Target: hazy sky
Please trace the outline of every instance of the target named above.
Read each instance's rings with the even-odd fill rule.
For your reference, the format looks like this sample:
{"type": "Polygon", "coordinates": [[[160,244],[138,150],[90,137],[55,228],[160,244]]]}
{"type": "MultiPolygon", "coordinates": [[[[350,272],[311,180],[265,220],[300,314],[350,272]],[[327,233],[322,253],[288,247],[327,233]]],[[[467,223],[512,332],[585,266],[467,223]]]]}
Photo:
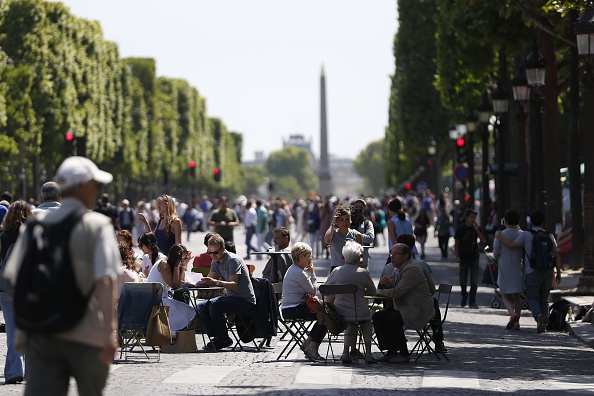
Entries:
{"type": "Polygon", "coordinates": [[[244,137],[243,158],[247,160],[253,159],[255,151],[262,150],[267,154],[282,147],[282,140],[296,132],[312,139],[314,152],[319,155],[320,105],[320,74],[323,64],[326,74],[327,106],[330,155],[353,158],[370,142],[383,138],[388,119],[389,77],[394,72],[393,39],[397,29],[397,13],[395,0],[123,0],[62,0],[76,16],[101,22],[105,39],[118,43],[121,57],[147,57],[156,59],[157,75],[188,80],[206,99],[208,116],[221,118],[229,130],[242,133],[244,137]]]}

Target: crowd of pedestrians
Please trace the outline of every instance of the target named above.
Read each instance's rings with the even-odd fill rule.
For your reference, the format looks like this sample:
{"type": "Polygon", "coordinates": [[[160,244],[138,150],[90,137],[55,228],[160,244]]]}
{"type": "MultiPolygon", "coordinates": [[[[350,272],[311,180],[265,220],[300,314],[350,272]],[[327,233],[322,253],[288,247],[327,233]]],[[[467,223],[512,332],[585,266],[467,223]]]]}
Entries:
{"type": "Polygon", "coordinates": [[[523,232],[519,227],[519,214],[511,209],[504,216],[505,230],[490,233],[492,218],[487,219],[481,229],[477,222],[477,212],[471,208],[464,210],[458,201],[450,202],[446,193],[436,198],[430,191],[405,196],[349,198],[341,199],[331,196],[292,200],[256,198],[233,202],[224,196],[212,201],[205,195],[199,202],[185,203],[165,193],[152,201],[142,200],[132,207],[127,199],[112,204],[109,194],[100,194],[102,185],[111,182],[112,177],[86,158],[70,157],[60,166],[55,182],[47,182],[41,188],[42,204],[13,200],[9,193],[0,195],[0,258],[6,278],[13,282],[24,257],[22,253],[10,254],[32,242],[19,236],[19,228],[35,215],[43,222],[59,222],[71,211],[86,209],[96,213],[83,216],[69,240],[78,286],[90,296],[88,311],[80,323],[64,334],[20,338],[14,320],[13,297],[8,287],[0,283],[0,306],[4,314],[8,348],[4,370],[7,385],[28,379],[25,394],[38,394],[42,385],[60,394],[71,375],[75,378],[81,394],[100,394],[116,347],[114,310],[120,285],[125,282],[158,282],[163,284],[163,303],[169,307],[172,334],[186,328],[197,316],[210,340],[204,349],[215,352],[232,345],[225,316],[227,312],[249,312],[256,308],[256,296],[245,260],[273,249],[277,254],[269,257],[262,275],[272,283],[282,283],[281,309],[284,319],[314,320],[315,324],[300,347],[309,360],[324,361],[318,350],[328,330],[308,304],[308,297],[319,293],[313,259],[331,259],[331,271],[325,284],[355,283],[359,287],[356,295],[338,295],[327,298],[347,321],[341,362],[349,364],[358,357],[370,364],[377,363],[371,353],[372,331],[376,334],[380,349],[387,352],[381,362],[404,363],[410,359],[403,328],[420,329],[431,323],[436,352],[446,353],[439,306],[431,296],[437,290],[426,260],[425,246],[430,228],[438,239],[442,260],[448,260],[452,252],[458,265],[462,307],[477,308],[479,253],[492,233],[495,256],[499,259],[498,283],[510,316],[505,328],[520,330],[521,294],[525,293],[539,333],[545,331],[548,311],[548,296],[552,279],[561,282],[561,261],[554,236],[543,229],[544,213],[535,210],[530,216],[531,229],[523,232]],[[194,307],[172,298],[174,290],[181,287],[192,267],[209,267],[201,283],[224,288],[224,293],[194,307]],[[381,279],[375,286],[367,268],[369,260],[368,248],[386,243],[389,253],[381,279]],[[185,231],[188,242],[194,230],[211,230],[204,238],[206,253],[194,255],[181,243],[185,231]],[[235,253],[234,230],[243,225],[247,255],[244,259],[235,253]],[[363,295],[385,296],[385,308],[372,314],[363,295]],[[356,347],[356,337],[359,332],[364,342],[363,354],[356,347]],[[84,371],[98,368],[97,376],[91,379],[84,371]],[[47,371],[47,360],[56,366],[47,371]],[[450,251],[449,240],[454,237],[454,247],[450,251]],[[80,269],[84,265],[94,269],[90,272],[80,269]]]}

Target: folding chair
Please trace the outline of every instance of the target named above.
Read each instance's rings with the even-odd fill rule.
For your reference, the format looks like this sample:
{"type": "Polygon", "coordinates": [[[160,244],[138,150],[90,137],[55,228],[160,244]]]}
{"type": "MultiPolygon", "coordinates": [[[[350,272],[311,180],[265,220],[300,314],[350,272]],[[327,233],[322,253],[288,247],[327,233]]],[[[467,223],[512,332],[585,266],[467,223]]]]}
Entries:
{"type": "Polygon", "coordinates": [[[436,352],[434,348],[430,345],[434,340],[434,334],[438,331],[443,331],[443,325],[446,319],[451,295],[452,285],[450,284],[440,284],[438,291],[437,302],[436,306],[439,307],[445,299],[445,309],[441,318],[437,317],[432,318],[421,330],[417,329],[416,331],[419,336],[419,338],[412,350],[411,354],[416,352],[417,356],[415,361],[416,363],[424,352],[432,353],[438,360],[441,360],[439,354],[443,355],[446,360],[451,361],[444,352],[436,352]]]}
{"type": "Polygon", "coordinates": [[[256,351],[260,352],[266,341],[272,336],[277,335],[278,321],[278,308],[273,288],[269,281],[263,278],[250,278],[253,286],[256,297],[256,306],[254,310],[249,312],[227,312],[228,317],[234,316],[234,321],[228,321],[228,328],[235,340],[234,350],[238,347],[242,350],[244,349],[242,343],[252,343],[256,351]],[[257,337],[262,339],[259,344],[255,341],[257,337]]]}
{"type": "MultiPolygon", "coordinates": [[[[129,353],[138,345],[148,360],[150,358],[142,343],[142,339],[145,338],[149,320],[154,303],[160,304],[162,300],[163,286],[160,282],[152,283],[153,282],[137,283],[128,282],[122,284],[120,296],[117,306],[118,328],[118,333],[120,340],[120,360],[123,354],[126,360],[129,353]],[[153,295],[153,285],[155,290],[153,295]]],[[[157,351],[157,361],[160,361],[160,347],[152,347],[152,349],[157,351]]]]}
{"type": "MultiPolygon", "coordinates": [[[[360,322],[357,317],[356,294],[358,290],[358,286],[354,284],[324,284],[319,287],[323,303],[326,304],[325,298],[330,295],[351,294],[353,295],[355,318],[354,322],[346,323],[349,325],[357,325],[358,343],[360,345],[363,339],[362,332],[360,326],[368,321],[360,322]]],[[[328,358],[329,353],[331,353],[333,362],[336,360],[333,352],[332,343],[332,335],[329,331],[328,336],[328,348],[326,354],[326,361],[328,358]]],[[[336,335],[334,339],[338,339],[336,335]]]]}

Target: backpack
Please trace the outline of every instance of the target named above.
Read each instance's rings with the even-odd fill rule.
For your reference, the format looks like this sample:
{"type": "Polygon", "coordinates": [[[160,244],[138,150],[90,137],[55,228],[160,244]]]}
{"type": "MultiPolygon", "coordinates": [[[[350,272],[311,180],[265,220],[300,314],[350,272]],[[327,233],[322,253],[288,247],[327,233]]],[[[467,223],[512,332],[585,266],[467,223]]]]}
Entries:
{"type": "Polygon", "coordinates": [[[532,229],[526,230],[533,235],[531,255],[529,257],[529,262],[532,269],[539,270],[543,270],[555,267],[555,257],[553,253],[553,243],[550,236],[551,235],[548,231],[542,230],[536,231],[532,229]]]}
{"type": "Polygon", "coordinates": [[[11,244],[6,253],[4,257],[0,263],[0,291],[10,293],[14,293],[14,287],[9,279],[5,278],[4,273],[6,265],[9,259],[11,253],[16,242],[11,244]]]}
{"type": "Polygon", "coordinates": [[[570,303],[565,300],[561,300],[552,304],[549,308],[549,313],[547,327],[547,331],[566,331],[566,317],[568,313],[570,307],[570,303]]]}
{"type": "Polygon", "coordinates": [[[30,333],[49,334],[62,332],[72,328],[81,320],[87,308],[88,300],[93,291],[92,289],[87,296],[83,294],[77,285],[69,248],[69,242],[72,229],[86,211],[82,210],[71,212],[62,222],[55,224],[47,224],[38,220],[32,220],[27,226],[25,231],[28,243],[27,251],[22,261],[17,277],[15,288],[14,303],[16,324],[18,328],[30,333]]]}

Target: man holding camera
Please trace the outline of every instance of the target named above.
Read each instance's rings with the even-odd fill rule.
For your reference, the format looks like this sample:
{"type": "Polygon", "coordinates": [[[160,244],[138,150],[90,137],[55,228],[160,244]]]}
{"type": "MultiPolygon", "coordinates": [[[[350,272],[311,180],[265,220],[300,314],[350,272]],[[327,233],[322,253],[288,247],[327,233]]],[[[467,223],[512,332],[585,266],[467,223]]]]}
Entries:
{"type": "Polygon", "coordinates": [[[364,247],[363,260],[361,264],[362,267],[367,267],[369,260],[369,248],[364,246],[373,246],[375,238],[373,223],[368,219],[366,219],[365,213],[367,206],[366,202],[360,198],[354,201],[351,205],[351,224],[349,228],[359,231],[362,237],[362,244],[364,247]]]}

